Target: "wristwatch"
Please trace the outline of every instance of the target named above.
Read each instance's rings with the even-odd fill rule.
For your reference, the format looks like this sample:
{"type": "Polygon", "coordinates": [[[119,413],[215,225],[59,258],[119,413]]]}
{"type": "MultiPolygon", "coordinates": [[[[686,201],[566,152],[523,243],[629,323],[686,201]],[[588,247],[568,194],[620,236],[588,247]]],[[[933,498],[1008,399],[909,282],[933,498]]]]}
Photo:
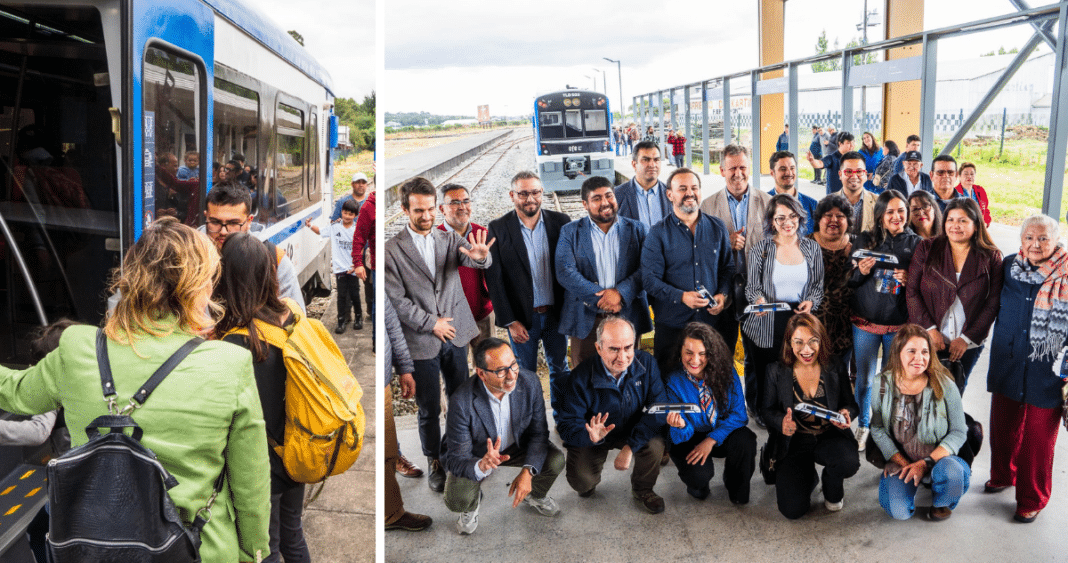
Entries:
{"type": "Polygon", "coordinates": [[[924,463],[925,463],[928,470],[932,469],[935,464],[935,460],[930,456],[926,456],[928,457],[923,458],[924,463]]]}

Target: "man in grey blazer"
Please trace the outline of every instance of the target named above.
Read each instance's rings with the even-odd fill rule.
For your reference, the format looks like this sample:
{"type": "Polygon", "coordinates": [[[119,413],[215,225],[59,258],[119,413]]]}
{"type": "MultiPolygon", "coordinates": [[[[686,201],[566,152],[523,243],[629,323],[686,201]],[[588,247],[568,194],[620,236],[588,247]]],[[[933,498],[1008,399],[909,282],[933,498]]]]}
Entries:
{"type": "Polygon", "coordinates": [[[435,229],[436,190],[429,180],[418,176],[401,186],[402,209],[409,215],[409,224],[385,244],[385,291],[395,307],[415,367],[416,401],[419,407],[418,423],[423,452],[427,457],[429,467],[428,486],[437,493],[444,490],[445,473],[439,461],[441,451],[439,373],[443,376],[447,395],[451,395],[468,377],[466,346],[479,332],[462,289],[458,266],[486,269],[492,261],[485,232],[473,233],[469,241],[450,231],[435,229]]]}
{"type": "Polygon", "coordinates": [[[520,368],[508,343],[492,336],[476,345],[474,355],[477,377],[470,378],[450,396],[446,436],[448,444],[443,460],[448,471],[444,499],[450,511],[461,513],[456,524],[459,534],[471,534],[477,527],[479,510],[482,497],[481,484],[499,466],[521,467],[519,474],[509,485],[509,496],[514,496],[512,507],[524,503],[546,516],[555,516],[560,509],[547,493],[564,468],[566,456],[550,443],[542,387],[536,374],[520,368]]]}
{"type": "Polygon", "coordinates": [[[750,163],[748,149],[744,146],[732,144],[724,147],[719,170],[726,181],[726,188],[711,195],[702,202],[701,211],[722,220],[730,230],[730,240],[733,251],[742,253],[741,260],[735,260],[737,271],[744,271],[744,257],[755,244],[764,238],[763,225],[765,210],[771,196],[761,191],[749,189],[750,163]]]}

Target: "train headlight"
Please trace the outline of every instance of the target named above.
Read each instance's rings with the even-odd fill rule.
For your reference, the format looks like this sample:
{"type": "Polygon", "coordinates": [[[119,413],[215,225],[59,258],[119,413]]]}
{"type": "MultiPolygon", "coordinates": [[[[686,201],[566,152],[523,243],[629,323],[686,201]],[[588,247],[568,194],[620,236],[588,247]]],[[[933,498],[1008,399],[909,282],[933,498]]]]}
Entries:
{"type": "Polygon", "coordinates": [[[569,98],[565,98],[563,101],[563,103],[565,107],[569,107],[573,104],[571,104],[571,99],[569,98]]]}

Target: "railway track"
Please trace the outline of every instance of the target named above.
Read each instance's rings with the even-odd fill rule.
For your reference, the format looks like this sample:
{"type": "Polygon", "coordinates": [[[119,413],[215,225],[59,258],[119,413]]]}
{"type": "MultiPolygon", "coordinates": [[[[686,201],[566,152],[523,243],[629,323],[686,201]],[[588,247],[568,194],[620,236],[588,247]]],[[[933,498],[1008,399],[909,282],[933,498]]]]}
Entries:
{"type": "Polygon", "coordinates": [[[568,214],[572,220],[578,219],[584,217],[587,213],[582,204],[580,192],[551,192],[553,204],[556,211],[568,214]]]}

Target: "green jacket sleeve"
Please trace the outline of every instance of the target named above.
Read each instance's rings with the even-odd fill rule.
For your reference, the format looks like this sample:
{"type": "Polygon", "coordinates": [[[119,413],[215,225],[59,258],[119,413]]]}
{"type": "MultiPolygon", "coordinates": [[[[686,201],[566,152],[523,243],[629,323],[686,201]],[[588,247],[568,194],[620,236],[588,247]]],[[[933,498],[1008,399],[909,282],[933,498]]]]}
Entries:
{"type": "Polygon", "coordinates": [[[22,371],[13,370],[0,366],[0,408],[13,413],[30,415],[43,413],[54,410],[60,406],[57,401],[59,394],[54,375],[64,373],[61,351],[57,350],[52,352],[34,366],[22,371]]]}
{"type": "Polygon", "coordinates": [[[248,363],[242,370],[239,380],[240,390],[238,394],[224,457],[236,516],[236,523],[241,561],[260,561],[270,553],[269,542],[270,490],[268,450],[265,425],[251,363],[248,363]]]}

